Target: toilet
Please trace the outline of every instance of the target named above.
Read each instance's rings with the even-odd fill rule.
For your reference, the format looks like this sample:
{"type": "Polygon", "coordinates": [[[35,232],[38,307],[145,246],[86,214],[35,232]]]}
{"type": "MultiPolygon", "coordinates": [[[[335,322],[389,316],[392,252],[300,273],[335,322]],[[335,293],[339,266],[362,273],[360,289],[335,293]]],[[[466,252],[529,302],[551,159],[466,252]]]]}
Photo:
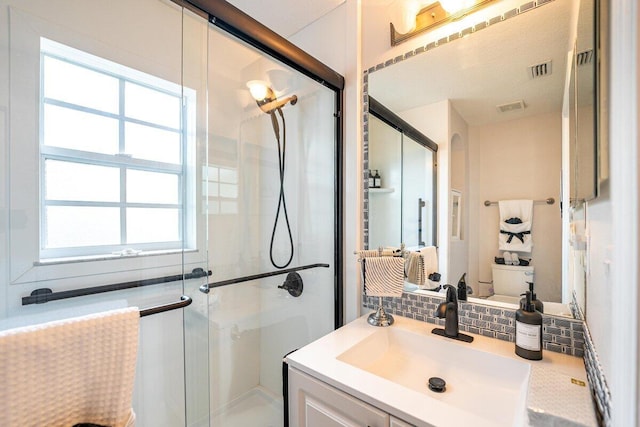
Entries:
{"type": "Polygon", "coordinates": [[[518,266],[498,264],[492,264],[492,274],[494,295],[487,299],[509,303],[518,304],[521,298],[521,294],[525,293],[529,288],[527,282],[533,282],[534,266],[518,266]]]}

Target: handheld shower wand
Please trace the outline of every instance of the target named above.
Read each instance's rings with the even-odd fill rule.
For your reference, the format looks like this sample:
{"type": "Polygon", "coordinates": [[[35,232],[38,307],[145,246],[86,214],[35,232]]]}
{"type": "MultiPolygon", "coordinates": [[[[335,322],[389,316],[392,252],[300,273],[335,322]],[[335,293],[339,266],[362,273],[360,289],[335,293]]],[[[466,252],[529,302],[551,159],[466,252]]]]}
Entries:
{"type": "Polygon", "coordinates": [[[282,107],[288,103],[295,105],[297,101],[297,96],[293,95],[281,100],[277,99],[272,89],[266,83],[258,81],[249,81],[247,85],[259,108],[270,116],[278,149],[279,181],[279,198],[270,241],[270,260],[273,266],[277,268],[286,268],[292,261],[294,254],[294,246],[291,229],[289,221],[284,190],[285,161],[286,153],[286,123],[282,107]],[[274,242],[277,226],[280,216],[281,211],[283,212],[289,238],[290,254],[286,263],[281,265],[277,264],[273,257],[274,242]],[[276,114],[276,111],[282,120],[282,144],[280,137],[280,128],[276,114]]]}

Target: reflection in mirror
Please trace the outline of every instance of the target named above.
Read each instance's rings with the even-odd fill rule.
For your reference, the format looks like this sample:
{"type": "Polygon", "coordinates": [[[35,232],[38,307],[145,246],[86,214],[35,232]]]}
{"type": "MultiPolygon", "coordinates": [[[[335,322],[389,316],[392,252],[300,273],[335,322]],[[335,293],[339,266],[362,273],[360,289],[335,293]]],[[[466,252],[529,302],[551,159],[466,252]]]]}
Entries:
{"type": "MultiPolygon", "coordinates": [[[[562,181],[563,154],[563,146],[569,149],[568,117],[563,118],[569,58],[574,47],[576,33],[591,35],[591,41],[578,42],[579,53],[593,47],[593,22],[588,19],[588,13],[580,13],[580,30],[575,28],[578,10],[593,8],[593,0],[549,1],[465,36],[428,46],[426,51],[369,71],[367,91],[396,114],[428,135],[447,135],[435,141],[447,148],[439,162],[448,162],[449,173],[438,178],[446,180],[449,193],[439,195],[440,203],[445,203],[451,209],[442,227],[447,227],[448,252],[439,254],[449,268],[444,283],[454,283],[465,272],[468,285],[474,289],[473,297],[492,305],[517,307],[521,290],[531,280],[547,314],[571,315],[567,304],[573,299],[575,281],[570,278],[563,284],[562,266],[569,264],[562,256],[562,217],[560,204],[545,204],[546,199],[575,194],[575,182],[562,181]],[[504,274],[505,266],[496,265],[496,258],[507,258],[503,250],[499,250],[500,213],[497,204],[483,205],[484,200],[533,200],[531,234],[532,248],[530,252],[515,252],[521,260],[530,261],[530,265],[510,274],[504,274]],[[446,117],[439,124],[444,130],[433,127],[432,117],[446,117]],[[457,212],[453,211],[458,196],[450,190],[459,191],[465,202],[457,204],[457,212]],[[505,289],[508,298],[502,298],[495,288],[505,289]],[[499,282],[506,277],[506,288],[499,282]],[[486,300],[495,296],[497,301],[486,300]]],[[[593,123],[581,116],[593,117],[593,89],[579,79],[575,104],[576,127],[584,136],[586,150],[593,150],[593,123]]],[[[581,164],[594,169],[595,153],[589,159],[583,158],[581,164]]],[[[375,127],[369,127],[369,139],[375,139],[375,127]]],[[[575,176],[582,179],[584,174],[577,170],[575,176]]],[[[586,71],[585,80],[594,78],[586,71]]],[[[577,294],[584,294],[584,289],[577,289],[577,294]]],[[[587,181],[593,181],[586,171],[587,181]]],[[[397,242],[383,242],[391,246],[397,242]]]]}
{"type": "Polygon", "coordinates": [[[570,144],[571,153],[570,158],[570,176],[571,202],[572,206],[594,199],[598,194],[597,159],[597,147],[595,143],[595,126],[594,91],[595,87],[594,46],[594,34],[593,30],[594,14],[594,0],[581,0],[578,21],[577,35],[574,52],[573,71],[571,77],[572,84],[570,88],[571,104],[572,136],[570,144]]]}
{"type": "Polygon", "coordinates": [[[461,192],[456,190],[452,190],[451,193],[451,240],[461,240],[461,223],[462,201],[462,196],[461,192]]]}
{"type": "Polygon", "coordinates": [[[369,97],[369,109],[368,171],[369,179],[365,198],[368,202],[368,224],[365,228],[365,243],[367,248],[374,248],[391,246],[397,247],[403,244],[408,248],[421,248],[427,246],[435,246],[437,226],[435,204],[436,197],[435,182],[437,145],[432,141],[374,99],[369,97]]]}
{"type": "Polygon", "coordinates": [[[435,156],[433,151],[416,140],[403,132],[402,179],[402,242],[409,248],[421,248],[427,246],[434,246],[436,229],[434,202],[435,198],[434,176],[435,170],[435,156]]]}
{"type": "Polygon", "coordinates": [[[400,167],[402,160],[402,134],[373,115],[369,121],[370,136],[369,145],[369,156],[370,172],[372,183],[369,184],[369,207],[368,248],[376,248],[389,245],[394,241],[396,246],[401,240],[402,233],[401,228],[401,172],[400,167]],[[380,184],[375,183],[375,177],[376,172],[380,175],[380,184]]]}

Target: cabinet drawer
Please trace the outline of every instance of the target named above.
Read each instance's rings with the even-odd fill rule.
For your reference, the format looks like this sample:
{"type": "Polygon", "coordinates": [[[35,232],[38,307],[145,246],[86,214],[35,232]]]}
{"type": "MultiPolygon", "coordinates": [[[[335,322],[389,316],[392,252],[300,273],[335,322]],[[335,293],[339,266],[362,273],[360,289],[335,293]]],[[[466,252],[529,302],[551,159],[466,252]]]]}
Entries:
{"type": "Polygon", "coordinates": [[[392,416],[390,418],[390,427],[415,427],[415,426],[399,419],[392,416]]]}
{"type": "Polygon", "coordinates": [[[288,384],[289,388],[289,415],[290,427],[389,427],[389,415],[385,412],[378,409],[293,368],[289,367],[288,384]]]}

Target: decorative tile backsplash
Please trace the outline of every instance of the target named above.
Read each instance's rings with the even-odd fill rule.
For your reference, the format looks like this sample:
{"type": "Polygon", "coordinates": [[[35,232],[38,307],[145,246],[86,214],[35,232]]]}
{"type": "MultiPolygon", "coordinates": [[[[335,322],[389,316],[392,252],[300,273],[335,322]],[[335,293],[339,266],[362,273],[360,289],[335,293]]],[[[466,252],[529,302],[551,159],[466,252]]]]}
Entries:
{"type": "MultiPolygon", "coordinates": [[[[588,327],[585,322],[584,334],[585,340],[584,357],[585,367],[587,374],[589,384],[595,404],[596,412],[598,417],[598,421],[601,426],[611,426],[611,394],[591,336],[588,327]]],[[[578,306],[577,311],[579,312],[579,316],[584,317],[578,306]]]]}
{"type": "MultiPolygon", "coordinates": [[[[459,330],[511,342],[515,342],[515,310],[507,308],[494,307],[470,302],[461,302],[459,309],[459,330]]],[[[585,335],[582,321],[552,316],[543,316],[543,346],[545,350],[580,357],[584,357],[585,335]]],[[[422,321],[436,325],[444,326],[444,319],[437,318],[435,314],[438,304],[444,300],[444,295],[440,297],[414,293],[403,293],[402,298],[395,298],[387,297],[383,298],[383,308],[389,313],[422,321]]],[[[377,309],[378,297],[371,297],[363,296],[363,306],[370,309],[377,309]]]]}

